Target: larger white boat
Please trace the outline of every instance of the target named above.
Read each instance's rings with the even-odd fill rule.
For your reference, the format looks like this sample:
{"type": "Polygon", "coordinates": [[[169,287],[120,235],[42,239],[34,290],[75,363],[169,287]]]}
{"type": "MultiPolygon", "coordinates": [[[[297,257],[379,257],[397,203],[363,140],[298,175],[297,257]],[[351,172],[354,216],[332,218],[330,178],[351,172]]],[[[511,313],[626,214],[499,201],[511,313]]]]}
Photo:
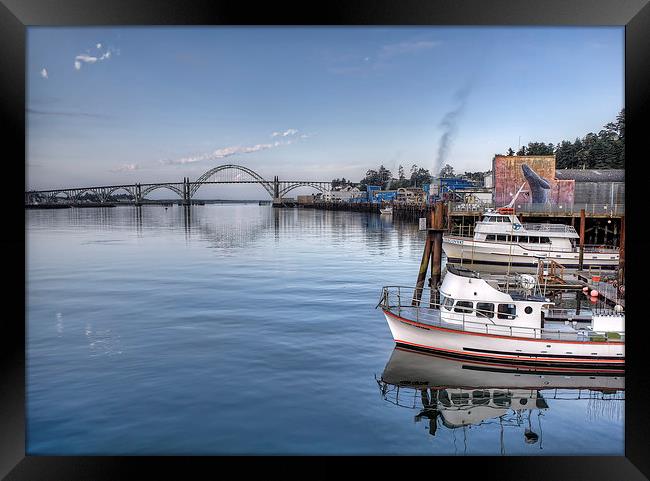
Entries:
{"type": "MultiPolygon", "coordinates": [[[[544,310],[553,304],[549,300],[533,292],[534,286],[521,283],[521,292],[505,292],[492,282],[482,278],[475,271],[447,264],[444,278],[439,290],[439,302],[430,302],[430,290],[401,287],[384,287],[378,307],[381,306],[396,344],[420,350],[435,352],[456,357],[530,365],[558,366],[597,369],[623,369],[625,361],[625,316],[623,312],[612,310],[596,311],[588,323],[544,320],[544,310]]],[[[533,276],[528,276],[527,281],[534,281],[533,276]]]]}
{"type": "MultiPolygon", "coordinates": [[[[512,210],[500,212],[486,212],[482,220],[475,224],[473,237],[444,234],[443,239],[443,249],[449,261],[454,262],[531,267],[537,267],[540,258],[555,261],[567,268],[579,268],[579,236],[572,226],[563,224],[521,223],[512,210]]],[[[600,267],[604,269],[614,269],[618,267],[619,259],[619,251],[617,247],[605,246],[585,246],[583,254],[583,267],[600,267]]]]}

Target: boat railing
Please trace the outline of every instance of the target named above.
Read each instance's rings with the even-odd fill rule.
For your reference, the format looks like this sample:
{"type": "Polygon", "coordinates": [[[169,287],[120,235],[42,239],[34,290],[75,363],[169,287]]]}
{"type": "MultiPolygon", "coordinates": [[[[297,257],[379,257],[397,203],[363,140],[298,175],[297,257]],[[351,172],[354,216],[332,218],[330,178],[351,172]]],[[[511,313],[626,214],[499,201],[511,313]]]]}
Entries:
{"type": "MultiPolygon", "coordinates": [[[[597,332],[586,329],[575,330],[571,331],[541,327],[537,328],[513,325],[497,324],[492,318],[498,314],[506,314],[466,307],[457,308],[455,305],[453,311],[445,312],[444,320],[442,314],[447,307],[439,303],[438,292],[426,287],[384,286],[377,306],[400,317],[406,315],[408,319],[420,324],[461,331],[510,337],[591,342],[612,340],[613,341],[625,341],[625,332],[597,332]],[[483,321],[472,320],[483,316],[483,321]],[[456,310],[461,308],[464,312],[456,310]]],[[[509,320],[516,319],[516,315],[508,315],[509,320]]]]}
{"type": "Polygon", "coordinates": [[[610,253],[614,254],[619,252],[619,246],[601,245],[584,245],[584,252],[593,253],[610,253]]]}
{"type": "Polygon", "coordinates": [[[542,232],[571,233],[577,233],[574,227],[569,225],[559,224],[535,223],[522,223],[524,229],[528,231],[542,232]]]}
{"type": "MultiPolygon", "coordinates": [[[[574,204],[558,203],[521,203],[513,205],[516,213],[533,214],[538,214],[579,215],[581,210],[584,209],[587,215],[595,215],[618,216],[623,215],[625,211],[625,204],[582,204],[578,203],[574,204]]],[[[491,202],[449,202],[449,212],[462,212],[483,213],[491,209],[496,209],[497,205],[491,202]]]]}

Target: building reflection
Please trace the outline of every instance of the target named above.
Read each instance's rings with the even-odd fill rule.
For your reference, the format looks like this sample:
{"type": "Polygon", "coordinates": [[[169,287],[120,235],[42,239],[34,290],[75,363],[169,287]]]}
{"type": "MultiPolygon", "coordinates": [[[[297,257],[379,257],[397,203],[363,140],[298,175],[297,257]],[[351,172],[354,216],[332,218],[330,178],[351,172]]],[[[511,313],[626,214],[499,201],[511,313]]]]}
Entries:
{"type": "Polygon", "coordinates": [[[527,444],[537,444],[542,450],[543,434],[542,418],[549,407],[549,400],[586,400],[587,415],[591,419],[621,416],[624,408],[624,373],[605,371],[575,371],[498,365],[453,359],[409,350],[396,346],[381,376],[377,381],[383,400],[396,405],[416,410],[415,422],[427,422],[429,435],[435,436],[440,429],[461,430],[471,426],[499,425],[501,453],[506,455],[503,440],[504,429],[521,429],[521,441],[527,444]]]}

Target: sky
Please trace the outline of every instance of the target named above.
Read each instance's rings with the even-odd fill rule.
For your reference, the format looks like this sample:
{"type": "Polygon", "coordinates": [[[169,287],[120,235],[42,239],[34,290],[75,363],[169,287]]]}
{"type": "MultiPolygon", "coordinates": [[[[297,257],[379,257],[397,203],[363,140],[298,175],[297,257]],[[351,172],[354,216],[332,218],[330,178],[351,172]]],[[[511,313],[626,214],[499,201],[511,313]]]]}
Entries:
{"type": "MultiPolygon", "coordinates": [[[[360,181],[368,170],[383,164],[396,176],[400,164],[407,174],[414,163],[435,173],[447,162],[458,172],[490,170],[493,156],[532,141],[559,142],[597,132],[624,107],[624,27],[306,27],[136,27],[100,28],[27,27],[27,190],[180,181],[186,176],[192,180],[221,163],[246,166],[268,179],[328,181],[339,177],[360,181]]],[[[220,186],[213,197],[261,199],[268,195],[259,185],[220,186]]]]}

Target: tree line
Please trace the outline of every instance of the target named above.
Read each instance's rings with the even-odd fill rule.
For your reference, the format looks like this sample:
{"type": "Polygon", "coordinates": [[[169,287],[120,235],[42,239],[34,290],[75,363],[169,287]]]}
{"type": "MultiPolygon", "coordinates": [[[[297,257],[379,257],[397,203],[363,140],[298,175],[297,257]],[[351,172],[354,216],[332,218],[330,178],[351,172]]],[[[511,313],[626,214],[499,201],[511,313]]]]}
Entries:
{"type": "MultiPolygon", "coordinates": [[[[367,190],[367,186],[379,186],[383,189],[393,189],[412,187],[421,187],[432,182],[433,178],[429,170],[414,164],[411,166],[408,177],[405,173],[404,167],[399,165],[396,178],[392,172],[382,164],[376,169],[369,169],[366,173],[365,177],[355,184],[363,191],[367,190]]],[[[466,172],[459,177],[474,181],[482,185],[483,181],[484,172],[466,172]]],[[[447,163],[439,172],[438,177],[445,178],[456,177],[453,167],[447,163]]],[[[334,188],[354,184],[350,180],[342,179],[332,179],[332,185],[334,188]]]]}
{"type": "Polygon", "coordinates": [[[574,168],[599,169],[609,169],[614,168],[623,169],[625,165],[625,154],[624,150],[625,136],[625,113],[623,108],[617,116],[614,122],[609,122],[597,133],[590,132],[582,138],[576,138],[573,142],[564,140],[557,144],[540,142],[531,142],[519,149],[516,153],[513,149],[509,148],[506,155],[510,156],[517,155],[556,155],[556,169],[574,168]]]}

